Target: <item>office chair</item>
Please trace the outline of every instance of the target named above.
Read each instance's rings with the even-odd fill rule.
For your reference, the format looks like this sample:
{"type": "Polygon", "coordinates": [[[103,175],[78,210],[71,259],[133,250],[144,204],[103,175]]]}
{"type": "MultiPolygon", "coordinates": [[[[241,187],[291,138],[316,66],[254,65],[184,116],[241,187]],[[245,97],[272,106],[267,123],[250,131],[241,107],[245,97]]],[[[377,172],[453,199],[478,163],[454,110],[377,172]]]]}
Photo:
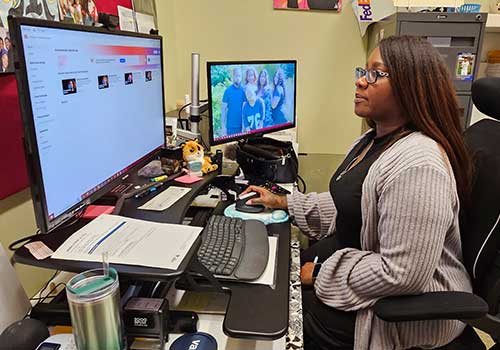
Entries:
{"type": "MultiPolygon", "coordinates": [[[[459,337],[439,350],[467,350],[486,349],[471,325],[490,334],[495,341],[500,340],[500,121],[484,119],[469,127],[465,132],[465,140],[475,165],[475,171],[471,205],[462,211],[460,224],[464,263],[472,279],[474,294],[458,292],[435,292],[414,296],[399,296],[383,298],[376,303],[374,309],[376,316],[388,322],[394,322],[445,319],[459,319],[466,323],[467,327],[459,337]]],[[[481,112],[495,119],[500,119],[500,78],[482,78],[472,84],[472,98],[475,105],[481,112]]],[[[500,342],[490,349],[500,350],[500,342]]]]}

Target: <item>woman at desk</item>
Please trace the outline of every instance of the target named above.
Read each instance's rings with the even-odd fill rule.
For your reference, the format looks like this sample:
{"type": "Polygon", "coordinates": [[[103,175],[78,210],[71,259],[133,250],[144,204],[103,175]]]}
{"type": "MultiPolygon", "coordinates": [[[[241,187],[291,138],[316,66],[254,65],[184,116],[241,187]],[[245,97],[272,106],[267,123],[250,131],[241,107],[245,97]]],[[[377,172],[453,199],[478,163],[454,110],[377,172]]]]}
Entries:
{"type": "Polygon", "coordinates": [[[378,299],[385,296],[416,294],[431,291],[471,291],[471,282],[463,264],[459,228],[459,207],[466,205],[471,187],[472,164],[467,154],[461,132],[457,102],[450,76],[440,55],[426,40],[403,36],[384,39],[369,57],[366,69],[356,68],[355,113],[366,120],[373,128],[356,141],[330,182],[330,192],[305,194],[295,193],[286,197],[279,197],[259,187],[250,187],[247,191],[256,190],[261,196],[250,202],[274,208],[287,208],[302,231],[310,237],[321,240],[302,253],[302,285],[314,287],[303,292],[305,349],[354,349],[358,350],[403,349],[422,346],[432,348],[445,345],[461,334],[465,326],[462,322],[453,320],[393,323],[387,323],[375,317],[372,307],[378,299]]]}

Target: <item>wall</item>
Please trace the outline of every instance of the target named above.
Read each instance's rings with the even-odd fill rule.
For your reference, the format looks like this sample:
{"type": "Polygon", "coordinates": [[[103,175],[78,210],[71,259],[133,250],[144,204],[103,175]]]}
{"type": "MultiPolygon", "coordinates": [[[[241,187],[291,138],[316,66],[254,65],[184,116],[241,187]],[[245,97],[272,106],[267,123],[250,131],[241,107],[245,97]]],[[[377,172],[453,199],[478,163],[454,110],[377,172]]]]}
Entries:
{"type": "MultiPolygon", "coordinates": [[[[0,242],[6,251],[10,243],[18,239],[35,233],[36,225],[31,198],[29,190],[25,190],[0,201],[0,242]]],[[[52,271],[19,264],[15,265],[16,272],[28,296],[32,296],[42,287],[44,283],[54,272],[52,271]]]]}
{"type": "MultiPolygon", "coordinates": [[[[343,154],[354,138],[360,134],[361,120],[353,114],[354,67],[365,64],[366,52],[350,5],[346,2],[342,13],[319,12],[275,11],[272,7],[272,0],[245,1],[241,0],[165,0],[157,2],[158,18],[160,33],[165,37],[166,53],[166,101],[168,110],[175,108],[175,101],[190,92],[190,56],[192,52],[200,52],[204,68],[206,60],[283,59],[298,59],[297,113],[298,117],[298,134],[301,152],[316,153],[343,154]]],[[[8,244],[17,239],[34,233],[36,227],[29,189],[0,201],[0,243],[7,249],[8,244]]],[[[28,295],[33,295],[51,275],[52,271],[16,264],[16,271],[28,295]]],[[[201,96],[206,97],[206,78],[204,70],[201,75],[201,96]]]]}
{"type": "Polygon", "coordinates": [[[190,92],[190,56],[192,52],[200,52],[202,61],[201,86],[200,97],[207,97],[205,62],[215,60],[275,59],[298,59],[297,86],[298,139],[301,152],[316,153],[343,154],[351,143],[361,132],[361,120],[353,114],[354,67],[365,64],[366,50],[350,5],[346,0],[342,13],[273,10],[272,0],[245,1],[241,0],[169,0],[156,2],[160,34],[164,36],[166,51],[165,57],[166,77],[166,101],[168,110],[175,108],[175,101],[190,92]]]}

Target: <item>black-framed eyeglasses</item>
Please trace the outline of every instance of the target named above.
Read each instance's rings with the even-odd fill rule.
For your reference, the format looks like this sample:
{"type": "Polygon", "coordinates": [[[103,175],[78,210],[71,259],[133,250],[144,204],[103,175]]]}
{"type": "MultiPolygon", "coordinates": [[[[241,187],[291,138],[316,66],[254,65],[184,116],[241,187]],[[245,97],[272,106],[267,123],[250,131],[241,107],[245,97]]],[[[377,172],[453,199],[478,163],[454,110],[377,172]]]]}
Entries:
{"type": "Polygon", "coordinates": [[[357,80],[364,76],[366,79],[367,83],[372,84],[376,82],[379,77],[389,77],[389,73],[387,72],[382,71],[378,70],[368,70],[360,67],[356,67],[358,68],[355,68],[355,79],[357,80]]]}

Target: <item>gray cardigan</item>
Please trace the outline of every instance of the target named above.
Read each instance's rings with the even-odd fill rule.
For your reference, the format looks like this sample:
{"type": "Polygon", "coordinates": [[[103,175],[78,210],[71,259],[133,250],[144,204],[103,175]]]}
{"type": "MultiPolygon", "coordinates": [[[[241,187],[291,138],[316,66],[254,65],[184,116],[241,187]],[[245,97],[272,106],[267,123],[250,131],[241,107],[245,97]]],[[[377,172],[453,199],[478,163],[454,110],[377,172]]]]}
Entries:
{"type": "MultiPolygon", "coordinates": [[[[360,235],[362,250],[348,248],[337,251],[324,262],[314,286],[318,298],[327,305],[340,310],[350,311],[357,310],[354,349],[359,350],[399,350],[413,347],[430,348],[446,345],[461,333],[465,326],[461,321],[445,320],[392,323],[385,322],[375,316],[372,307],[379,298],[392,295],[417,294],[433,291],[472,291],[470,279],[463,264],[459,226],[459,204],[455,180],[448,162],[437,143],[419,132],[415,132],[398,141],[383,153],[371,166],[362,186],[362,225],[360,235]]],[[[319,239],[335,233],[336,207],[329,192],[306,194],[294,193],[288,197],[289,210],[301,230],[310,237],[319,239]]]]}

